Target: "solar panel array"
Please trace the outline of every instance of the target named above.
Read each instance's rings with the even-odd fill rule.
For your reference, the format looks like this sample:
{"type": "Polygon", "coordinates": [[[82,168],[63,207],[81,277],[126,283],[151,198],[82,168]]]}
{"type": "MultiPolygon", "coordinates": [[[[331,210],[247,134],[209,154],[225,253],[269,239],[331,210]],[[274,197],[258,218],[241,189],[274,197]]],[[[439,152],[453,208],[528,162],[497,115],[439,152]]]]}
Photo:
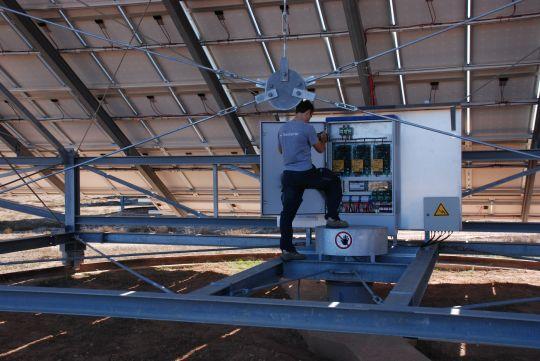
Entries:
{"type": "MultiPolygon", "coordinates": [[[[421,105],[425,107],[457,102],[464,105],[464,134],[520,149],[528,149],[538,141],[534,135],[540,76],[540,1],[526,0],[517,5],[439,36],[369,62],[369,72],[361,77],[356,70],[322,79],[312,86],[321,97],[358,105],[405,106],[421,105]]],[[[132,143],[181,126],[220,109],[207,83],[198,69],[184,63],[114,46],[109,42],[69,31],[38,21],[38,27],[132,143]]],[[[305,76],[322,74],[355,60],[354,48],[365,48],[370,56],[508,3],[508,0],[399,0],[361,0],[356,2],[358,13],[351,16],[345,10],[354,0],[289,0],[289,30],[288,53],[290,67],[305,76]],[[354,17],[361,21],[352,24],[364,34],[366,44],[358,44],[350,34],[351,21],[354,17]]],[[[118,145],[96,121],[94,112],[84,106],[22,34],[7,13],[0,13],[0,82],[67,148],[78,149],[81,156],[96,156],[117,149],[118,145]]],[[[282,48],[281,1],[257,0],[182,1],[182,9],[212,65],[256,79],[265,80],[279,64],[282,48]]],[[[30,15],[112,39],[119,40],[179,59],[191,59],[190,53],[165,6],[160,1],[18,0],[20,4],[30,15]]],[[[228,155],[245,153],[224,117],[220,117],[138,147],[139,153],[147,155],[228,155]]],[[[463,199],[465,219],[501,218],[523,219],[526,181],[524,177],[463,199]]],[[[175,167],[156,167],[155,172],[178,201],[194,209],[212,212],[212,171],[208,166],[175,167]]],[[[258,180],[236,171],[221,169],[219,173],[220,213],[225,214],[254,215],[259,213],[259,185],[258,180]]],[[[0,102],[0,124],[36,156],[56,156],[56,150],[11,103],[0,102]]],[[[531,165],[524,162],[463,164],[463,188],[473,188],[521,171],[531,165]]],[[[257,153],[259,144],[259,122],[271,120],[286,120],[291,114],[274,112],[268,104],[242,108],[239,113],[241,128],[257,153]]],[[[136,192],[85,170],[80,187],[85,194],[132,194],[136,192]]],[[[221,78],[222,87],[232,104],[243,104],[262,90],[250,82],[221,78]]],[[[115,166],[102,168],[111,174],[146,188],[149,184],[136,168],[115,166]]],[[[529,220],[540,216],[538,185],[534,184],[529,220]]],[[[49,182],[39,181],[35,187],[38,192],[58,192],[49,182]]],[[[488,149],[474,144],[463,143],[463,151],[488,149]]],[[[2,142],[0,152],[13,157],[13,151],[2,142]]],[[[344,112],[328,109],[318,117],[344,112]]],[[[15,176],[3,176],[2,183],[14,180],[15,176]]],[[[328,104],[316,103],[317,108],[328,108],[328,104]]]]}

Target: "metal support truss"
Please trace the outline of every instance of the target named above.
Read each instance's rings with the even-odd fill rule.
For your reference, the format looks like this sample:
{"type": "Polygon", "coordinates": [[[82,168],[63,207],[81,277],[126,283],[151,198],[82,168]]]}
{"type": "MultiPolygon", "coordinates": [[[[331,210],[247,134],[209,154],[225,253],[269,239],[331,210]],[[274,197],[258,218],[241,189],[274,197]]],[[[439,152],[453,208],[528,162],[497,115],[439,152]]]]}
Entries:
{"type": "Polygon", "coordinates": [[[437,249],[438,245],[432,245],[418,250],[416,257],[403,274],[396,285],[391,291],[387,297],[384,303],[389,305],[418,306],[424,294],[437,259],[438,254],[437,249]]]}
{"type": "Polygon", "coordinates": [[[63,234],[47,235],[43,235],[32,237],[20,239],[4,241],[0,241],[0,254],[23,251],[47,247],[59,245],[66,243],[73,239],[73,233],[61,233],[63,234]]]}
{"type": "Polygon", "coordinates": [[[296,262],[286,262],[283,267],[283,277],[290,279],[307,279],[346,282],[359,282],[363,281],[368,282],[397,282],[408,265],[405,263],[383,263],[332,261],[312,259],[296,262]]]}
{"type": "MultiPolygon", "coordinates": [[[[194,61],[207,67],[212,67],[212,66],[190,23],[181,6],[179,1],[169,0],[163,0],[163,4],[166,8],[173,21],[174,25],[184,41],[194,61]]],[[[232,113],[225,116],[227,122],[242,150],[247,154],[256,154],[256,151],[238,116],[232,113]]],[[[208,86],[211,93],[220,109],[226,109],[232,107],[232,105],[216,74],[201,70],[201,74],[208,86]]]]}
{"type": "MultiPolygon", "coordinates": [[[[18,156],[17,158],[22,157],[34,158],[32,152],[20,141],[16,137],[11,134],[5,126],[0,124],[0,140],[5,143],[8,148],[18,156]]],[[[47,181],[56,189],[61,192],[64,192],[64,183],[59,177],[55,175],[49,176],[52,172],[49,170],[44,170],[39,173],[44,176],[48,176],[47,181]]],[[[14,165],[14,163],[2,159],[2,163],[8,163],[8,165],[14,165]]],[[[36,165],[37,164],[42,165],[38,159],[34,159],[36,165]]],[[[63,161],[60,159],[56,159],[58,163],[63,161]]]]}
{"type": "Polygon", "coordinates": [[[82,241],[89,242],[107,243],[130,244],[163,245],[181,245],[204,246],[232,247],[245,248],[258,248],[279,247],[279,239],[274,237],[224,236],[187,235],[177,234],[159,234],[137,233],[84,233],[78,234],[82,241]]]}
{"type": "Polygon", "coordinates": [[[494,344],[519,347],[540,348],[540,316],[516,313],[498,313],[483,311],[437,308],[319,302],[198,295],[176,295],[130,291],[118,291],[5,286],[0,286],[0,310],[7,312],[23,312],[145,319],[199,323],[227,324],[242,326],[285,328],[334,332],[378,334],[457,342],[494,344]]]}
{"type": "Polygon", "coordinates": [[[64,221],[64,214],[57,212],[52,211],[48,209],[41,207],[34,206],[22,204],[4,199],[0,199],[0,208],[3,208],[23,213],[45,218],[56,220],[64,221]]]}
{"type": "Polygon", "coordinates": [[[63,146],[45,127],[41,122],[37,120],[35,116],[5,87],[1,82],[0,85],[0,92],[8,103],[16,109],[18,113],[22,115],[25,119],[29,121],[38,132],[55,148],[58,153],[62,158],[66,158],[67,154],[66,150],[63,146]]]}
{"type": "MultiPolygon", "coordinates": [[[[540,170],[540,166],[536,166],[526,170],[498,180],[473,189],[467,190],[462,193],[462,197],[464,197],[481,192],[511,181],[525,176],[529,176],[534,174],[540,170]]],[[[529,161],[536,163],[535,161],[529,161]]]]}
{"type": "MultiPolygon", "coordinates": [[[[224,156],[137,156],[115,157],[106,157],[94,160],[89,157],[78,157],[78,164],[85,163],[91,160],[94,165],[107,165],[111,166],[116,165],[148,165],[152,166],[163,165],[172,165],[176,166],[185,165],[208,165],[219,164],[250,165],[259,164],[260,160],[259,155],[228,155],[224,156]]],[[[60,158],[52,157],[32,157],[29,155],[26,156],[21,154],[19,157],[13,158],[0,159],[0,165],[7,165],[10,163],[16,165],[39,165],[50,166],[63,163],[60,158]]]]}
{"type": "Polygon", "coordinates": [[[93,225],[95,226],[102,225],[145,226],[196,227],[236,228],[251,227],[256,227],[277,228],[277,223],[275,218],[257,218],[235,217],[205,218],[189,218],[165,217],[130,217],[124,216],[117,217],[113,216],[109,217],[105,216],[81,216],[77,218],[78,225],[93,225]]]}
{"type": "MultiPolygon", "coordinates": [[[[357,0],[342,0],[346,20],[349,33],[355,61],[360,61],[369,57],[366,45],[366,38],[359,11],[357,0]]],[[[369,62],[365,62],[357,67],[358,77],[362,91],[365,105],[374,106],[373,95],[371,92],[370,81],[371,72],[369,62]]]]}
{"type": "Polygon", "coordinates": [[[493,232],[516,233],[540,233],[540,223],[526,222],[522,223],[516,222],[462,222],[462,231],[469,232],[493,232]]]}
{"type": "Polygon", "coordinates": [[[275,282],[279,280],[283,273],[283,262],[280,258],[268,261],[256,266],[219,281],[213,282],[209,285],[192,292],[192,294],[201,295],[230,295],[239,290],[248,289],[252,288],[262,283],[275,282]]]}
{"type": "MultiPolygon", "coordinates": [[[[217,155],[215,156],[140,156],[110,157],[98,159],[92,162],[95,165],[203,165],[248,165],[259,164],[261,158],[257,155],[217,155]]],[[[506,151],[462,151],[462,162],[514,162],[530,160],[540,156],[540,150],[535,149],[533,150],[523,150],[524,155],[506,151]]],[[[62,159],[54,157],[34,157],[22,154],[16,158],[0,159],[0,165],[8,165],[7,161],[12,164],[17,165],[41,165],[48,166],[62,163],[62,159]]],[[[84,162],[93,158],[79,157],[79,162],[84,162]]]]}
{"type": "Polygon", "coordinates": [[[143,188],[119,178],[106,173],[93,167],[85,166],[84,169],[88,170],[94,173],[102,176],[112,181],[120,184],[137,191],[150,197],[157,199],[174,207],[178,209],[182,209],[186,213],[192,214],[198,217],[207,217],[206,215],[193,209],[188,207],[173,200],[168,199],[157,194],[156,193],[143,188]]]}
{"type": "MultiPolygon", "coordinates": [[[[66,233],[73,233],[78,231],[79,227],[77,223],[77,218],[80,214],[80,168],[71,168],[65,172],[65,208],[64,227],[66,233]]],[[[78,242],[73,237],[71,241],[60,245],[60,249],[62,253],[63,258],[65,258],[64,264],[73,268],[77,268],[84,258],[85,245],[78,242]]],[[[76,156],[74,151],[70,151],[67,156],[66,163],[66,169],[74,165],[76,161],[76,156]]]]}
{"type": "Polygon", "coordinates": [[[521,150],[526,155],[505,151],[466,151],[462,152],[462,162],[496,162],[521,161],[532,160],[536,157],[540,156],[540,150],[534,149],[529,150],[521,150]],[[527,157],[526,154],[531,154],[531,157],[527,157]]]}
{"type": "MultiPolygon", "coordinates": [[[[440,244],[440,253],[461,254],[472,254],[495,255],[511,257],[540,257],[540,244],[536,243],[509,243],[473,242],[466,242],[446,241],[440,244]]],[[[530,225],[525,222],[524,226],[530,225]]],[[[538,224],[535,225],[538,229],[538,224]]]]}
{"type": "MultiPolygon", "coordinates": [[[[65,196],[65,228],[66,232],[75,232],[79,229],[76,223],[76,219],[80,214],[80,168],[73,168],[65,172],[66,189],[65,196]]],[[[66,167],[69,167],[76,163],[76,158],[74,152],[72,151],[68,154],[68,158],[66,163],[66,167]]]]}
{"type": "MultiPolygon", "coordinates": [[[[20,14],[10,13],[9,15],[17,28],[31,44],[33,48],[37,49],[46,63],[70,88],[87,111],[91,113],[95,113],[95,118],[99,125],[107,134],[119,147],[123,148],[132,145],[130,141],[104,109],[85,85],[46,37],[31,19],[20,14]]],[[[138,169],[141,174],[149,184],[153,188],[161,195],[170,199],[174,199],[174,197],[164,184],[150,167],[146,166],[139,166],[138,169]]],[[[22,13],[25,13],[16,0],[0,0],[0,5],[7,7],[22,13]]],[[[130,148],[125,153],[126,155],[139,156],[140,154],[136,149],[130,148]]],[[[179,215],[185,215],[184,210],[173,208],[173,211],[179,215]]]]}
{"type": "MultiPolygon", "coordinates": [[[[529,174],[526,178],[523,201],[522,206],[522,210],[521,214],[523,222],[527,222],[529,216],[532,198],[534,190],[536,176],[536,172],[529,174]]],[[[536,116],[535,123],[530,146],[531,149],[535,149],[539,148],[540,144],[540,110],[537,110],[536,116]]],[[[537,168],[538,160],[528,160],[527,170],[531,170],[537,168]]],[[[540,107],[540,99],[537,106],[540,107]]]]}

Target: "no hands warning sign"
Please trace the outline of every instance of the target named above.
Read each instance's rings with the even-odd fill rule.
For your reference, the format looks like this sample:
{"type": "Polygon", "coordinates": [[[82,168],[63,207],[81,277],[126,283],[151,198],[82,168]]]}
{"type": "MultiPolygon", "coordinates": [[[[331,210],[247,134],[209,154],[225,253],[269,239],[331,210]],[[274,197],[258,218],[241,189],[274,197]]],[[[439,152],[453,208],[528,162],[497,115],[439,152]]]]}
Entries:
{"type": "Polygon", "coordinates": [[[445,207],[443,203],[439,203],[439,204],[434,214],[434,216],[449,216],[449,213],[445,207]]]}
{"type": "Polygon", "coordinates": [[[338,248],[343,249],[348,249],[352,244],[353,238],[348,232],[342,231],[338,233],[337,233],[335,237],[335,243],[338,248]]]}

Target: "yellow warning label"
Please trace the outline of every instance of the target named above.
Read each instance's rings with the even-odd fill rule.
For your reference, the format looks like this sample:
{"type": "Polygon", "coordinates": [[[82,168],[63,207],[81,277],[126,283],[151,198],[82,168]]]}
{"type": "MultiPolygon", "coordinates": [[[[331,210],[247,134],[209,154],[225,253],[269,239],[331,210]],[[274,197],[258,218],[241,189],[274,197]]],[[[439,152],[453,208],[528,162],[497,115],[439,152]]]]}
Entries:
{"type": "Polygon", "coordinates": [[[332,169],[335,172],[343,172],[344,168],[344,160],[333,160],[332,169]]]}
{"type": "Polygon", "coordinates": [[[434,216],[449,216],[449,213],[445,207],[443,203],[440,203],[437,208],[434,214],[434,216]]]}
{"type": "Polygon", "coordinates": [[[373,159],[372,164],[372,171],[375,172],[382,172],[383,170],[384,164],[383,159],[373,159]]]}
{"type": "Polygon", "coordinates": [[[361,159],[353,159],[352,162],[352,171],[356,173],[359,173],[363,171],[364,165],[364,161],[361,159]]]}

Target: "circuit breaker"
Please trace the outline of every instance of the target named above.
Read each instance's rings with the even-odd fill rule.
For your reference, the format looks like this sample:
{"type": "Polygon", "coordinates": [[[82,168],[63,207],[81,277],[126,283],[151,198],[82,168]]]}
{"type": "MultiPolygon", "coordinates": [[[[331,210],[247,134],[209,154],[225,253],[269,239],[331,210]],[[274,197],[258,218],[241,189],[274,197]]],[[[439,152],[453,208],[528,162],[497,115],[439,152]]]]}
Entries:
{"type": "Polygon", "coordinates": [[[340,209],[340,217],[346,220],[353,225],[371,225],[386,226],[390,234],[395,234],[397,230],[397,199],[396,184],[398,184],[398,169],[396,159],[398,128],[397,123],[377,117],[357,117],[331,117],[326,119],[326,130],[329,135],[329,142],[327,148],[327,165],[340,176],[342,182],[343,196],[340,209]]]}

